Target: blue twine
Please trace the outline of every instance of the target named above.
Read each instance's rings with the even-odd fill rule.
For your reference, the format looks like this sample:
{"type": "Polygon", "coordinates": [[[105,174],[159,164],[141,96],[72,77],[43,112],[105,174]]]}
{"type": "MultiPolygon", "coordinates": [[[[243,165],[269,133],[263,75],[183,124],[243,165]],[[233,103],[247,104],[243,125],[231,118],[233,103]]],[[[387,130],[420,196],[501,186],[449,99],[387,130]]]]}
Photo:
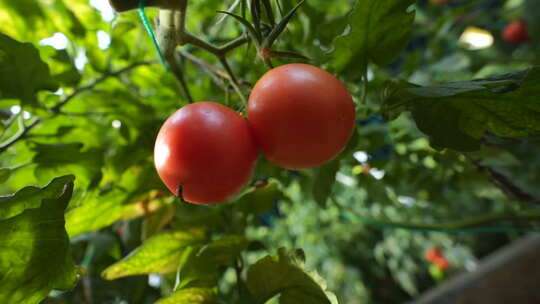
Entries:
{"type": "Polygon", "coordinates": [[[164,67],[166,71],[169,71],[169,67],[160,48],[154,33],[151,27],[147,16],[145,10],[145,8],[147,0],[140,0],[139,3],[139,15],[145,28],[149,35],[152,41],[159,56],[161,63],[164,67]]]}

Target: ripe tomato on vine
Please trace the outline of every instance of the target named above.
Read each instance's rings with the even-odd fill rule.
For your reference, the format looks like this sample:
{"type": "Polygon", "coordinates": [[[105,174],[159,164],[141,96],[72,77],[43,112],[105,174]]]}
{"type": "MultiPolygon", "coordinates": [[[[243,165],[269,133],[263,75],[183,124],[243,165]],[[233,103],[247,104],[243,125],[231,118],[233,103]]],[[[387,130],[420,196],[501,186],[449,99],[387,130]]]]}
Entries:
{"type": "Polygon", "coordinates": [[[304,64],[287,64],[271,70],[261,77],[254,87],[249,98],[248,109],[248,119],[259,148],[269,161],[278,166],[289,169],[306,169],[319,166],[329,161],[338,155],[345,147],[354,130],[355,112],[353,100],[344,84],[331,74],[315,66],[304,64]]]}
{"type": "Polygon", "coordinates": [[[254,169],[256,160],[256,148],[246,120],[233,110],[221,104],[210,102],[197,102],[183,107],[168,118],[162,127],[157,137],[154,151],[155,165],[159,175],[170,191],[176,195],[181,196],[185,201],[198,204],[212,204],[222,202],[232,197],[248,182],[254,169]]]}

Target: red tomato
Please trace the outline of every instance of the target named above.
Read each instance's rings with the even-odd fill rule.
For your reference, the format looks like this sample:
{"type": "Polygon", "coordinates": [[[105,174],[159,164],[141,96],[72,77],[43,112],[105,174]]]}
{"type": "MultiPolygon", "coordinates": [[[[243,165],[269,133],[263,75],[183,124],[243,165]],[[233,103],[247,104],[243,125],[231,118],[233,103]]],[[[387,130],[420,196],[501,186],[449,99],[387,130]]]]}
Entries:
{"type": "Polygon", "coordinates": [[[236,194],[250,178],[255,166],[256,158],[256,147],[247,122],[244,118],[234,111],[223,105],[211,102],[197,102],[183,107],[170,116],[161,129],[156,140],[154,151],[155,165],[159,175],[170,191],[176,195],[181,195],[185,201],[198,204],[212,204],[224,201],[236,194]]]}
{"type": "Polygon", "coordinates": [[[344,149],[354,129],[355,113],[353,100],[346,87],[335,77],[322,69],[306,64],[288,64],[273,69],[268,72],[257,82],[250,95],[248,107],[248,118],[257,142],[258,146],[269,161],[276,165],[290,169],[305,169],[318,166],[334,158],[344,149]]]}
{"type": "Polygon", "coordinates": [[[448,269],[450,266],[449,262],[446,258],[442,257],[438,257],[440,258],[437,258],[432,262],[436,265],[441,269],[444,270],[448,269]]]}
{"type": "Polygon", "coordinates": [[[425,255],[426,260],[433,262],[438,259],[443,257],[441,249],[434,247],[426,252],[425,255]]]}
{"type": "Polygon", "coordinates": [[[504,28],[502,32],[502,38],[506,41],[515,44],[520,44],[529,41],[529,38],[527,28],[527,24],[523,21],[513,21],[504,28]]]}

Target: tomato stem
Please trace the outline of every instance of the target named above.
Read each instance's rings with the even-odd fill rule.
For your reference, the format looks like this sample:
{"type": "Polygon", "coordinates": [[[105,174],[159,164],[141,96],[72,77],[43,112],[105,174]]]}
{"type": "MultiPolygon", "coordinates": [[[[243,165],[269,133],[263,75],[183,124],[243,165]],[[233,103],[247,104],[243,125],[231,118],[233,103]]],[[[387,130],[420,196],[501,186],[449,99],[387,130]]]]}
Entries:
{"type": "MultiPolygon", "coordinates": [[[[166,10],[160,10],[160,20],[162,16],[167,18],[165,23],[159,22],[159,27],[158,31],[163,31],[162,27],[174,27],[174,34],[169,35],[174,43],[173,48],[167,48],[167,50],[173,50],[179,45],[190,44],[206,51],[217,57],[226,72],[217,72],[216,68],[199,60],[194,60],[194,56],[189,56],[184,53],[180,52],[180,54],[197,63],[199,66],[204,67],[208,70],[224,78],[229,79],[231,85],[245,106],[247,104],[247,100],[240,87],[238,79],[232,70],[226,58],[227,54],[249,41],[248,37],[243,35],[221,46],[217,46],[202,39],[188,32],[185,27],[187,9],[188,5],[188,1],[181,1],[181,4],[171,13],[166,10]],[[173,19],[170,21],[171,15],[173,19]]],[[[167,56],[172,68],[172,72],[180,83],[183,93],[190,104],[192,101],[183,72],[177,61],[172,55],[168,54],[167,56]]]]}
{"type": "Polygon", "coordinates": [[[273,65],[271,59],[267,57],[268,58],[264,58],[263,60],[265,64],[269,69],[273,69],[274,66],[273,65]]]}

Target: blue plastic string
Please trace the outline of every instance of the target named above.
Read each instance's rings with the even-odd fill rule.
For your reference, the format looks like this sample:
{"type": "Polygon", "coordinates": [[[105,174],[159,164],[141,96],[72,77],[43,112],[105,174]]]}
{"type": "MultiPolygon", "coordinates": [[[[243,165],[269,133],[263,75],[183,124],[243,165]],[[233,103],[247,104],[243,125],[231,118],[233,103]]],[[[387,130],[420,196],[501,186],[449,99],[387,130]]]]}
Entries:
{"type": "Polygon", "coordinates": [[[147,0],[140,0],[139,3],[139,15],[145,28],[149,35],[152,41],[159,56],[161,63],[167,72],[168,70],[169,72],[169,67],[160,48],[154,33],[151,27],[147,16],[145,10],[145,8],[147,0]]]}

